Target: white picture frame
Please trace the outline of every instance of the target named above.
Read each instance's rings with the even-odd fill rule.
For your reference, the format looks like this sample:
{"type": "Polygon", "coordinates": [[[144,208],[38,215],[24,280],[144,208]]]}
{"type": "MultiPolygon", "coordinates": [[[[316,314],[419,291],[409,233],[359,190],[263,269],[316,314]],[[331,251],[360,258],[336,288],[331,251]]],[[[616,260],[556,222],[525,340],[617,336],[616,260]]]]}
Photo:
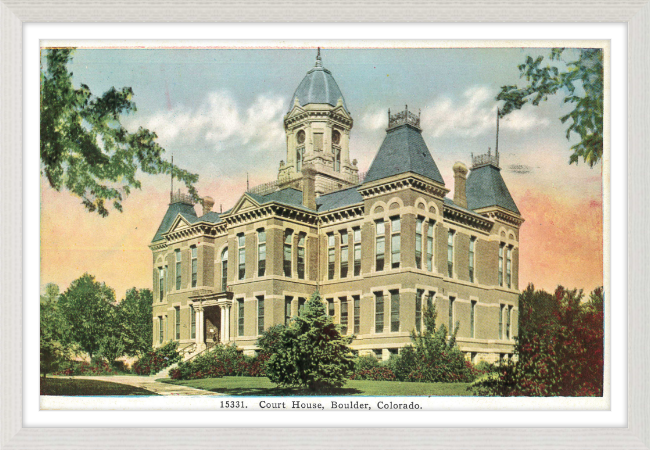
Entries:
{"type": "Polygon", "coordinates": [[[602,2],[572,1],[560,4],[547,1],[531,4],[508,0],[495,7],[487,2],[439,2],[435,4],[382,2],[371,5],[358,2],[315,5],[294,0],[275,7],[270,3],[151,1],[134,1],[117,5],[96,1],[59,3],[53,0],[11,1],[0,1],[0,163],[2,229],[0,299],[1,398],[0,407],[0,448],[188,448],[287,448],[307,446],[311,448],[352,447],[395,448],[604,448],[641,449],[650,447],[650,388],[647,372],[647,350],[650,346],[650,333],[645,325],[650,317],[644,294],[648,291],[646,270],[650,240],[643,238],[649,217],[644,195],[650,158],[646,153],[650,99],[643,81],[644,69],[650,68],[650,3],[646,0],[634,2],[602,2]],[[574,20],[578,22],[626,22],[628,29],[628,93],[628,143],[628,310],[628,370],[627,428],[340,428],[297,428],[290,431],[278,428],[156,428],[27,428],[23,426],[22,367],[23,301],[23,205],[22,66],[23,24],[31,22],[122,22],[126,20],[149,22],[224,22],[309,21],[316,17],[323,22],[340,20],[342,14],[357,21],[425,22],[548,22],[574,20]]]}

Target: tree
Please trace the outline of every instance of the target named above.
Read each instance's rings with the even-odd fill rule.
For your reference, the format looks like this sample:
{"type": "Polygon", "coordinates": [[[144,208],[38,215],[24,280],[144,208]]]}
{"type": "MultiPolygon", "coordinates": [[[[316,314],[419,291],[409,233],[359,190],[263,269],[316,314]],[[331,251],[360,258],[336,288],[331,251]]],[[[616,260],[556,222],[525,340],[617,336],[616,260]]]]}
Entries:
{"type": "Polygon", "coordinates": [[[266,372],[271,381],[282,386],[305,386],[311,391],[320,391],[343,386],[353,370],[354,358],[349,348],[354,336],[342,336],[338,327],[327,313],[326,308],[318,292],[315,292],[306,303],[300,315],[296,317],[286,326],[282,325],[274,327],[257,341],[262,352],[271,355],[266,365],[266,372]]]}
{"type": "Polygon", "coordinates": [[[500,368],[498,375],[477,383],[478,395],[520,396],[603,396],[604,354],[604,298],[602,288],[595,289],[587,302],[583,302],[583,291],[565,289],[560,285],[553,295],[535,289],[530,285],[520,296],[520,332],[515,348],[516,362],[507,364],[500,368]],[[534,304],[548,306],[549,313],[536,314],[534,304]],[[549,320],[538,320],[546,314],[549,320]]]}
{"type": "Polygon", "coordinates": [[[603,89],[604,85],[603,54],[601,49],[580,48],[578,60],[567,61],[565,67],[561,64],[565,48],[553,48],[549,57],[551,64],[542,66],[545,57],[541,56],[534,59],[528,55],[524,64],[519,65],[520,77],[526,79],[528,85],[521,87],[510,85],[502,86],[501,91],[495,99],[505,101],[499,115],[502,117],[531,103],[535,106],[548,99],[548,97],[562,92],[564,96],[564,103],[570,103],[575,105],[573,110],[559,119],[563,124],[572,119],[566,131],[566,138],[570,138],[572,132],[579,135],[580,142],[572,146],[573,153],[569,161],[577,164],[580,158],[592,167],[601,160],[603,153],[603,89]]]}
{"type": "Polygon", "coordinates": [[[120,335],[124,353],[130,356],[140,356],[150,351],[153,338],[152,308],[153,298],[151,290],[147,289],[140,289],[132,288],[127,291],[125,297],[117,306],[117,322],[120,329],[120,335]]]}
{"type": "Polygon", "coordinates": [[[92,358],[100,349],[103,341],[109,336],[116,335],[116,320],[115,295],[113,289],[96,281],[94,276],[87,273],[72,282],[69,287],[60,297],[59,304],[64,316],[71,328],[72,339],[92,358]]]}
{"type": "Polygon", "coordinates": [[[83,84],[78,88],[73,87],[72,74],[66,66],[71,60],[72,48],[45,50],[46,67],[41,72],[41,88],[40,127],[42,175],[46,177],[51,187],[58,191],[65,189],[82,199],[82,204],[91,212],[96,212],[105,218],[109,213],[106,203],[112,201],[113,207],[121,212],[123,199],[129,195],[132,189],[141,189],[141,183],[136,176],[138,170],[148,174],[170,174],[183,182],[194,199],[199,199],[193,184],[198,181],[198,176],[174,166],[162,158],[164,149],[158,145],[156,133],[141,127],[131,134],[121,123],[122,116],[136,111],[136,104],[132,101],[133,91],[129,86],[119,89],[111,88],[100,97],[93,95],[87,85],[83,84]]]}
{"type": "Polygon", "coordinates": [[[404,347],[400,355],[389,360],[389,365],[398,379],[408,381],[431,382],[467,382],[473,380],[473,375],[470,366],[466,363],[464,355],[456,345],[456,339],[459,323],[457,322],[454,330],[448,337],[448,331],[444,324],[437,328],[436,323],[437,314],[435,304],[424,309],[423,316],[424,328],[420,331],[411,331],[411,338],[413,345],[404,347]]]}
{"type": "Polygon", "coordinates": [[[51,373],[59,369],[60,365],[71,357],[74,353],[75,349],[72,340],[69,326],[58,305],[59,295],[59,289],[57,285],[50,283],[45,287],[45,294],[40,297],[40,372],[45,377],[47,373],[51,373]]]}

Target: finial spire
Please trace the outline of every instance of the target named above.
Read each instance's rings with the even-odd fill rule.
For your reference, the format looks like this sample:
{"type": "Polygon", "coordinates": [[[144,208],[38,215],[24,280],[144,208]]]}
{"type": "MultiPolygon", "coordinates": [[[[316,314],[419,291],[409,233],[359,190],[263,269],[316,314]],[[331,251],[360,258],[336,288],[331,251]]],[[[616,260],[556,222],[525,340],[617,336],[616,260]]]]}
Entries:
{"type": "Polygon", "coordinates": [[[171,160],[171,169],[170,173],[171,177],[171,181],[170,198],[170,204],[173,200],[173,155],[172,153],[171,160]]]}
{"type": "Polygon", "coordinates": [[[498,155],[499,157],[498,147],[499,127],[499,119],[500,111],[498,107],[497,109],[497,113],[496,132],[496,145],[495,150],[497,161],[497,165],[498,163],[498,155]]]}
{"type": "Polygon", "coordinates": [[[315,67],[322,67],[322,61],[320,53],[320,47],[318,47],[317,51],[317,55],[316,60],[315,67]]]}

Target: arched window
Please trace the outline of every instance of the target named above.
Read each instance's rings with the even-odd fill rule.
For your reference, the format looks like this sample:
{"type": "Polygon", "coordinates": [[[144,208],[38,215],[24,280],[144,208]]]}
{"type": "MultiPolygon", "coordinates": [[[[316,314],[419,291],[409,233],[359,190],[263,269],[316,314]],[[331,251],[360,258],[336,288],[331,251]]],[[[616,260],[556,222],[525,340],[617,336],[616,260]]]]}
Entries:
{"type": "Polygon", "coordinates": [[[222,291],[226,291],[227,289],[227,285],[228,265],[228,248],[224,249],[221,256],[222,270],[222,291]]]}

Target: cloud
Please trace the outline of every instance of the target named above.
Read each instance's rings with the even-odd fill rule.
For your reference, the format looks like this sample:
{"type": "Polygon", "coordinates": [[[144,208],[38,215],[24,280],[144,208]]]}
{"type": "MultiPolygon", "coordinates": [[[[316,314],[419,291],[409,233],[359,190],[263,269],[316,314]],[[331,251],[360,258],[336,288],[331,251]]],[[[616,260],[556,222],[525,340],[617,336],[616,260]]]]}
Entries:
{"type": "MultiPolygon", "coordinates": [[[[475,137],[489,132],[493,133],[496,126],[496,113],[497,105],[494,99],[496,92],[484,86],[475,86],[468,88],[457,100],[447,96],[439,96],[431,103],[422,109],[422,128],[434,137],[475,137]]],[[[527,108],[523,110],[516,111],[501,119],[500,127],[519,132],[541,127],[549,126],[549,120],[538,115],[534,108],[527,108]]]]}
{"type": "Polygon", "coordinates": [[[248,146],[250,150],[266,150],[284,145],[284,133],[282,122],[285,101],[281,96],[264,95],[258,96],[252,104],[246,109],[240,107],[231,94],[224,90],[207,94],[205,101],[196,107],[177,106],[167,111],[157,113],[147,117],[135,117],[127,123],[127,127],[141,125],[156,132],[163,147],[194,146],[218,151],[235,146],[248,146]]]}

